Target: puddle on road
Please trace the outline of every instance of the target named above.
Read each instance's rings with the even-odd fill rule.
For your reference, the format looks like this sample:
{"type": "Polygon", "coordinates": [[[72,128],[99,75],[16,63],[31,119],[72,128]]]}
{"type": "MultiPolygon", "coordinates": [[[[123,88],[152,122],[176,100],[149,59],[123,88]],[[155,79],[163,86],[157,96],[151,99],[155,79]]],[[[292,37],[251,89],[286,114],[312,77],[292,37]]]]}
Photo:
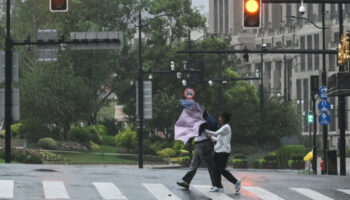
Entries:
{"type": "Polygon", "coordinates": [[[57,170],[51,169],[36,169],[32,171],[45,172],[59,172],[57,170]]]}

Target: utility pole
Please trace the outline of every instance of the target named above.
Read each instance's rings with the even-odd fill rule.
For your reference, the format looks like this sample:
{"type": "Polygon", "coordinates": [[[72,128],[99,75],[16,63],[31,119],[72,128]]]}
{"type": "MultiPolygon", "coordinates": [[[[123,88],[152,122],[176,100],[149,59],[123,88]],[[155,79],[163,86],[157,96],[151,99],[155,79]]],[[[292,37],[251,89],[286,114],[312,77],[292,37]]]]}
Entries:
{"type": "MultiPolygon", "coordinates": [[[[324,160],[325,172],[329,171],[328,170],[327,162],[328,158],[327,159],[328,141],[328,125],[324,126],[323,127],[323,154],[324,160]]],[[[322,44],[322,50],[324,50],[326,49],[325,34],[325,3],[322,3],[322,44]]],[[[322,84],[323,86],[327,86],[326,64],[326,55],[323,51],[322,56],[323,67],[322,76],[322,84]]]]}
{"type": "Polygon", "coordinates": [[[261,119],[261,123],[263,122],[264,118],[264,81],[263,66],[264,62],[263,64],[263,56],[264,44],[262,44],[261,47],[261,51],[260,55],[261,57],[260,74],[261,81],[260,86],[260,109],[261,119]]]}
{"type": "Polygon", "coordinates": [[[287,101],[287,82],[288,84],[287,77],[287,70],[288,68],[286,59],[286,55],[283,56],[284,68],[284,103],[288,102],[287,101]]]}
{"type": "Polygon", "coordinates": [[[138,110],[139,116],[137,116],[139,121],[138,138],[138,146],[139,168],[143,168],[143,119],[144,115],[143,100],[143,78],[142,59],[142,47],[141,34],[142,30],[141,13],[141,9],[140,7],[139,14],[139,61],[138,80],[138,110]]]}
{"type": "MultiPolygon", "coordinates": [[[[338,122],[340,133],[339,143],[340,169],[340,175],[346,175],[346,160],[345,149],[346,145],[345,136],[345,125],[346,121],[345,116],[345,101],[346,99],[344,95],[340,95],[338,98],[338,104],[339,122],[338,122]]],[[[341,3],[338,4],[339,18],[339,30],[340,40],[338,41],[341,41],[341,36],[343,33],[343,7],[341,3]]],[[[344,72],[344,66],[339,66],[339,72],[344,72]]]]}
{"type": "Polygon", "coordinates": [[[10,26],[10,9],[11,7],[10,0],[7,0],[6,15],[6,33],[5,54],[5,123],[5,162],[7,163],[11,163],[11,131],[12,115],[11,117],[12,111],[12,94],[11,96],[12,90],[12,44],[10,26]]]}

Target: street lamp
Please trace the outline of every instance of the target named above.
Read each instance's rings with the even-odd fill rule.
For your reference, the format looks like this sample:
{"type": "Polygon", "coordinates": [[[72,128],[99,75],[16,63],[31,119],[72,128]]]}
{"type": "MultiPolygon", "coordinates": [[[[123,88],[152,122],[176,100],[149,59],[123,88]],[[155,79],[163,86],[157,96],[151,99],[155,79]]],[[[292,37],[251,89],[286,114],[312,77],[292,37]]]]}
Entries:
{"type": "Polygon", "coordinates": [[[185,88],[187,85],[187,81],[185,79],[181,81],[183,82],[182,83],[185,88]]]}
{"type": "Polygon", "coordinates": [[[209,86],[212,86],[213,85],[213,81],[211,80],[208,81],[209,86]]]}

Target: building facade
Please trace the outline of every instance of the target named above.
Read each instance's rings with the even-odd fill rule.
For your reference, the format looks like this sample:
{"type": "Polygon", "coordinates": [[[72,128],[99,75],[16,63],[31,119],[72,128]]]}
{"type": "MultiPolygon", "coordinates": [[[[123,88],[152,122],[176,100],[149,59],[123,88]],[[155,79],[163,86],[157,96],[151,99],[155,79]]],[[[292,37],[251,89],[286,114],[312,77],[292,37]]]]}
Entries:
{"type": "MultiPolygon", "coordinates": [[[[302,16],[313,22],[318,28],[305,20],[300,19],[294,17],[301,17],[299,10],[300,4],[263,4],[261,9],[262,13],[261,28],[257,29],[246,29],[242,27],[242,20],[243,0],[209,0],[209,33],[216,34],[230,35],[232,38],[232,45],[236,48],[260,49],[262,44],[266,44],[266,47],[276,49],[280,48],[301,49],[322,49],[322,9],[321,4],[304,4],[306,11],[302,16]]],[[[263,54],[264,86],[271,96],[281,96],[296,103],[303,118],[303,134],[308,136],[310,130],[307,120],[307,114],[312,108],[310,92],[310,75],[321,75],[323,67],[322,55],[305,55],[297,54],[293,55],[289,54],[285,55],[281,54],[263,54]]],[[[326,11],[325,15],[326,27],[326,49],[336,49],[339,42],[339,37],[338,4],[326,4],[326,11]]],[[[338,133],[338,101],[336,97],[332,97],[328,99],[332,105],[332,109],[329,112],[331,116],[332,120],[328,127],[329,131],[329,145],[330,149],[337,149],[338,133]]],[[[261,61],[260,55],[256,54],[250,54],[248,62],[243,63],[244,67],[240,73],[245,74],[255,74],[260,69],[261,61]]],[[[336,55],[326,55],[326,68],[328,77],[338,71],[336,55]]],[[[350,4],[343,5],[344,23],[344,31],[350,31],[350,4]]],[[[347,146],[350,142],[349,121],[347,116],[346,132],[347,136],[346,141],[347,146]]],[[[348,108],[349,102],[347,99],[346,104],[346,117],[348,114],[348,108]]],[[[318,126],[318,134],[322,134],[322,127],[318,126]]],[[[259,81],[251,81],[254,85],[259,86],[259,81]]]]}

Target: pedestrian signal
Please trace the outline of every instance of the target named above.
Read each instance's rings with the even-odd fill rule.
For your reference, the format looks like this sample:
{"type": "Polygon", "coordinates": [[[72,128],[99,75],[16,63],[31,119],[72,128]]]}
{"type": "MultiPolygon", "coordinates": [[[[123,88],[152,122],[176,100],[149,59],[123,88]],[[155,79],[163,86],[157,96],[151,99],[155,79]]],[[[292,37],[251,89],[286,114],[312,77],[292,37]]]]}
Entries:
{"type": "Polygon", "coordinates": [[[251,27],[255,28],[260,27],[261,9],[261,0],[243,0],[243,27],[251,27]]]}
{"type": "Polygon", "coordinates": [[[68,0],[50,0],[50,11],[53,12],[67,12],[68,10],[68,0]]]}
{"type": "Polygon", "coordinates": [[[313,124],[314,118],[313,114],[314,113],[310,112],[308,114],[308,122],[309,124],[313,124]]]}

